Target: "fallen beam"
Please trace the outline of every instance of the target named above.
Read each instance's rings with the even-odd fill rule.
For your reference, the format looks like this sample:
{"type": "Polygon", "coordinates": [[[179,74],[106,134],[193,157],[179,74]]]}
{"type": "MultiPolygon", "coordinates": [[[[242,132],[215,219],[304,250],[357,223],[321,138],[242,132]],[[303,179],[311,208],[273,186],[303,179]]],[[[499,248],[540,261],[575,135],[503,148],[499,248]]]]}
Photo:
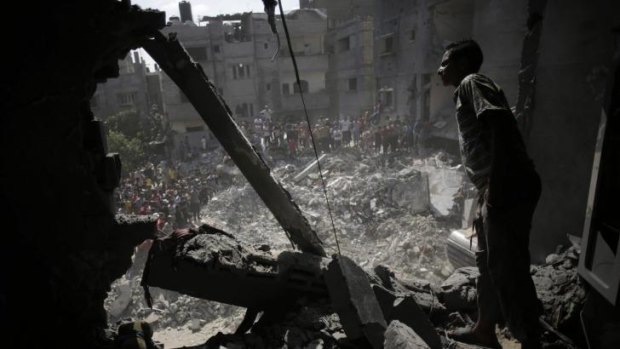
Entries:
{"type": "Polygon", "coordinates": [[[158,32],[153,39],[144,42],[143,47],[171,79],[177,84],[215,136],[280,224],[288,234],[290,239],[302,251],[322,256],[326,255],[321,242],[298,207],[291,199],[290,195],[271,174],[269,168],[242,133],[232,118],[230,110],[206,76],[200,65],[192,61],[190,57],[181,44],[173,37],[168,39],[158,32]]]}
{"type": "Polygon", "coordinates": [[[197,231],[192,230],[174,234],[164,239],[156,239],[151,247],[142,279],[142,286],[152,286],[172,290],[195,297],[244,307],[254,310],[266,310],[284,306],[289,306],[302,297],[309,299],[327,298],[327,291],[322,276],[322,270],[330,260],[311,254],[285,251],[274,257],[271,253],[244,246],[231,235],[210,226],[204,225],[197,231]]]}
{"type": "MultiPolygon", "coordinates": [[[[369,274],[347,257],[342,256],[330,259],[306,253],[285,251],[277,254],[267,249],[256,249],[243,244],[230,234],[207,225],[203,225],[197,230],[179,230],[167,237],[154,240],[147,261],[142,278],[142,287],[152,286],[175,291],[195,297],[240,306],[247,308],[246,316],[236,333],[242,334],[253,328],[257,313],[262,311],[278,317],[303,303],[326,304],[331,312],[336,312],[349,341],[357,346],[382,348],[387,323],[393,320],[399,320],[408,326],[427,343],[430,348],[442,348],[438,336],[423,309],[429,306],[418,306],[417,300],[424,291],[412,292],[400,285],[389,270],[377,267],[374,274],[369,274]]],[[[440,308],[439,304],[433,303],[432,308],[440,308]]]]}

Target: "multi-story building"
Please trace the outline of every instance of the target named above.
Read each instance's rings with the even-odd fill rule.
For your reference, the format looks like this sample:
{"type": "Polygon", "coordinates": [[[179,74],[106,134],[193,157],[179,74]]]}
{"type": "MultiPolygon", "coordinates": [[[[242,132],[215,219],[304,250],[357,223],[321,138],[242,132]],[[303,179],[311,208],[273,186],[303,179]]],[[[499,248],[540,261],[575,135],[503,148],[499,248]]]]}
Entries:
{"type": "Polygon", "coordinates": [[[329,55],[329,60],[327,73],[328,91],[331,101],[328,116],[335,119],[342,116],[357,116],[366,111],[370,111],[376,103],[376,83],[374,73],[374,64],[373,5],[375,0],[346,1],[330,0],[300,0],[300,8],[309,8],[324,9],[328,18],[328,26],[326,39],[327,51],[329,55]]]}
{"type": "MultiPolygon", "coordinates": [[[[327,29],[327,19],[324,13],[317,9],[300,9],[289,12],[286,17],[300,74],[301,88],[297,85],[293,67],[281,22],[276,22],[282,45],[278,50],[277,38],[271,31],[266,14],[249,13],[211,17],[203,17],[198,25],[188,20],[184,22],[173,16],[163,33],[174,33],[195,61],[201,64],[206,74],[224,98],[236,119],[249,121],[263,109],[270,108],[274,119],[284,121],[301,121],[304,114],[299,92],[303,90],[307,109],[311,118],[327,115],[330,101],[326,88],[326,74],[328,67],[328,59],[325,49],[325,36],[327,29]]],[[[202,137],[212,139],[200,117],[176,85],[164,74],[164,96],[171,128],[175,131],[177,142],[186,142],[197,148],[202,137]]]]}
{"type": "Polygon", "coordinates": [[[385,118],[396,119],[406,122],[412,122],[412,112],[415,102],[415,82],[416,76],[414,72],[414,44],[416,40],[416,7],[414,1],[394,0],[376,2],[374,34],[375,73],[377,85],[377,99],[379,103],[381,115],[385,118]]]}
{"type": "MultiPolygon", "coordinates": [[[[197,114],[195,110],[186,97],[171,79],[165,73],[162,74],[163,96],[164,103],[166,106],[169,125],[171,132],[171,140],[174,145],[175,150],[172,155],[177,156],[179,152],[187,150],[180,146],[186,142],[195,147],[200,147],[202,137],[212,140],[213,138],[204,123],[197,114]]],[[[204,67],[209,53],[209,43],[206,28],[198,26],[189,20],[182,24],[178,17],[171,17],[167,27],[163,30],[165,34],[175,32],[182,42],[185,43],[185,48],[195,61],[201,63],[204,67]]]]}
{"type": "Polygon", "coordinates": [[[124,111],[133,110],[144,116],[151,112],[155,105],[160,113],[165,111],[162,98],[161,74],[157,68],[154,72],[149,71],[139,54],[136,50],[133,55],[129,54],[123,59],[119,61],[119,74],[118,78],[109,80],[102,84],[98,84],[96,92],[91,100],[91,108],[94,114],[99,118],[104,119],[111,115],[124,111]]]}
{"type": "MultiPolygon", "coordinates": [[[[278,86],[277,91],[273,91],[270,95],[274,109],[276,115],[287,120],[302,120],[304,116],[303,107],[299,94],[300,88],[304,95],[305,102],[311,119],[316,119],[327,116],[329,112],[330,98],[327,87],[326,74],[328,70],[328,56],[325,49],[325,44],[327,29],[327,17],[323,11],[316,9],[300,9],[289,12],[286,18],[291,37],[291,43],[300,74],[301,86],[297,85],[293,66],[289,51],[288,45],[283,44],[280,50],[278,59],[274,61],[259,60],[263,67],[274,72],[271,86],[278,86]]],[[[277,23],[278,30],[284,43],[284,31],[281,22],[277,23]]]]}
{"type": "Polygon", "coordinates": [[[330,109],[332,117],[350,116],[355,117],[366,111],[372,110],[376,99],[376,85],[374,76],[373,27],[373,19],[369,17],[352,17],[354,18],[330,21],[331,25],[328,36],[328,49],[330,53],[328,76],[330,91],[333,101],[330,109]]]}

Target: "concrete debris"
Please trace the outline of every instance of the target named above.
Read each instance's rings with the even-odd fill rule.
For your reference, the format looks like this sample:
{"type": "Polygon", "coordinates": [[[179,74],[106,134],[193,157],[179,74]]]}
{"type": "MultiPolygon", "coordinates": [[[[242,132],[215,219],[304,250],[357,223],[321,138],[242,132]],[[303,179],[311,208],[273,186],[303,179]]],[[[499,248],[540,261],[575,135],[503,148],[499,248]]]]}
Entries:
{"type": "MultiPolygon", "coordinates": [[[[412,156],[404,154],[402,160],[383,167],[380,156],[363,157],[351,150],[346,152],[331,153],[321,161],[323,168],[330,170],[325,176],[336,229],[340,238],[342,252],[365,268],[371,268],[380,264],[389,265],[401,279],[422,278],[440,284],[453,270],[445,254],[445,239],[449,233],[449,227],[431,212],[425,178],[433,166],[448,166],[435,161],[427,163],[418,161],[412,156]]],[[[266,242],[276,250],[290,249],[290,244],[275,221],[251,187],[247,184],[230,187],[215,194],[204,210],[206,223],[231,232],[250,245],[262,244],[266,242]]],[[[324,243],[328,251],[335,252],[335,242],[319,178],[314,179],[309,175],[295,183],[287,169],[288,162],[274,163],[274,176],[282,179],[283,185],[288,190],[324,243]]],[[[299,159],[300,169],[313,161],[311,156],[299,159]]],[[[461,213],[457,215],[460,223],[461,213]]]]}
{"type": "Polygon", "coordinates": [[[326,297],[326,292],[321,277],[323,258],[311,254],[294,252],[283,252],[281,256],[273,256],[268,252],[246,247],[229,234],[204,224],[198,231],[193,230],[179,231],[164,239],[155,240],[150,252],[142,280],[142,285],[160,287],[196,297],[259,310],[290,306],[300,297],[313,298],[326,297]],[[200,283],[195,280],[205,280],[200,283]]]}
{"type": "Polygon", "coordinates": [[[221,332],[212,337],[203,345],[196,347],[202,349],[239,348],[243,349],[250,348],[302,348],[306,349],[321,348],[327,349],[340,348],[339,342],[347,339],[339,323],[337,315],[325,315],[328,309],[318,303],[299,308],[294,312],[289,312],[283,315],[277,323],[269,323],[262,318],[268,317],[264,314],[254,327],[251,333],[239,334],[225,334],[221,332]]]}
{"type": "Polygon", "coordinates": [[[479,275],[478,269],[475,267],[465,267],[456,270],[450,277],[441,284],[438,296],[445,305],[448,308],[454,311],[471,311],[476,310],[476,298],[477,294],[476,289],[476,279],[479,275]]]}
{"type": "Polygon", "coordinates": [[[131,285],[129,281],[123,278],[121,282],[117,286],[116,284],[115,290],[117,293],[113,300],[112,300],[108,306],[108,312],[111,317],[117,318],[123,313],[130,304],[132,302],[131,285]]]}
{"type": "Polygon", "coordinates": [[[430,196],[428,180],[428,175],[415,171],[409,167],[398,173],[398,178],[387,178],[388,190],[388,199],[398,208],[404,209],[413,214],[424,212],[429,210],[430,206],[430,196]]]}
{"type": "Polygon", "coordinates": [[[422,338],[415,333],[412,329],[398,320],[390,322],[385,334],[385,340],[383,348],[388,349],[431,349],[422,338]]]}
{"type": "Polygon", "coordinates": [[[293,183],[297,183],[308,176],[309,174],[314,173],[317,171],[319,161],[324,161],[327,156],[327,154],[323,154],[319,157],[318,161],[316,160],[313,161],[309,164],[300,172],[292,178],[293,183]]]}
{"type": "MultiPolygon", "coordinates": [[[[578,248],[572,246],[566,250],[548,256],[549,263],[531,268],[532,277],[540,300],[544,309],[544,321],[551,325],[556,331],[569,338],[576,343],[583,343],[582,330],[579,316],[586,299],[586,291],[584,285],[580,280],[576,268],[579,257],[578,248]]],[[[453,321],[455,326],[469,324],[469,321],[463,319],[475,318],[474,314],[477,308],[476,303],[476,291],[475,284],[478,272],[476,267],[465,267],[459,269],[442,283],[438,297],[450,312],[457,312],[462,315],[452,316],[453,320],[458,317],[459,321],[453,321]],[[468,314],[472,314],[470,318],[468,314]]],[[[557,335],[547,332],[544,339],[548,343],[554,343],[558,340],[557,335]]]]}
{"type": "MultiPolygon", "coordinates": [[[[447,319],[447,312],[430,289],[430,282],[437,284],[450,274],[452,268],[445,255],[444,241],[450,231],[428,211],[416,214],[402,208],[394,198],[405,197],[406,192],[390,189],[393,185],[424,177],[431,167],[442,168],[448,166],[437,161],[421,162],[406,154],[400,160],[383,167],[380,156],[362,158],[357,152],[334,152],[323,158],[321,165],[329,171],[326,176],[336,226],[340,237],[342,252],[364,268],[371,268],[378,265],[389,265],[393,270],[390,282],[396,283],[396,275],[402,280],[395,287],[414,294],[418,304],[435,324],[447,319]],[[408,290],[404,284],[416,291],[408,290]]],[[[251,254],[271,255],[272,260],[294,258],[294,254],[273,252],[290,249],[290,243],[281,232],[281,227],[249,185],[203,171],[215,168],[224,154],[215,154],[184,164],[178,171],[183,178],[208,178],[211,199],[203,209],[203,222],[232,233],[245,246],[253,246],[251,254]]],[[[219,326],[216,330],[232,333],[243,317],[244,308],[198,298],[155,287],[149,287],[153,300],[153,309],[149,308],[144,300],[140,274],[136,273],[114,282],[105,309],[110,309],[111,301],[120,294],[118,287],[127,282],[131,285],[131,301],[123,312],[108,315],[111,323],[127,318],[147,320],[156,331],[168,328],[186,329],[197,326],[195,320],[199,319],[204,331],[211,331],[211,326],[219,326]],[[230,319],[225,328],[218,320],[223,318],[230,319]]],[[[296,167],[303,168],[313,161],[309,157],[302,158],[293,166],[290,160],[273,163],[274,177],[283,178],[284,184],[329,249],[334,250],[334,242],[318,177],[311,178],[312,171],[297,183],[292,182],[296,167]]],[[[335,314],[338,329],[333,331],[328,339],[321,337],[325,348],[339,341],[348,340],[335,314]]],[[[428,199],[420,198],[420,202],[428,207],[428,199]]],[[[303,270],[297,274],[304,276],[303,270]]]]}
{"type": "Polygon", "coordinates": [[[394,277],[394,273],[384,266],[377,266],[371,276],[372,288],[381,307],[385,318],[387,322],[397,320],[412,328],[432,349],[438,349],[442,347],[440,338],[434,327],[434,322],[438,324],[444,323],[447,317],[447,313],[444,308],[434,296],[429,284],[420,281],[413,285],[405,285],[399,281],[394,277]]]}
{"type": "Polygon", "coordinates": [[[344,256],[337,256],[329,264],[325,274],[325,278],[332,306],[339,316],[346,334],[350,340],[362,346],[369,344],[373,348],[382,348],[384,335],[387,325],[380,306],[371,287],[367,274],[350,259],[344,256]]]}
{"type": "Polygon", "coordinates": [[[450,211],[454,204],[454,197],[459,191],[463,185],[465,175],[459,166],[455,168],[432,166],[425,168],[428,177],[429,185],[429,194],[430,202],[435,212],[442,216],[447,216],[452,212],[450,211]]]}
{"type": "MultiPolygon", "coordinates": [[[[153,308],[148,307],[144,299],[144,295],[139,278],[131,280],[131,301],[121,312],[112,314],[113,301],[119,297],[119,289],[124,281],[120,279],[112,285],[112,290],[104,305],[108,312],[109,322],[113,323],[127,319],[142,319],[151,325],[156,331],[167,328],[181,328],[192,325],[193,319],[198,319],[203,328],[211,322],[221,318],[241,319],[243,312],[242,308],[211,301],[195,298],[175,292],[157,288],[149,288],[153,299],[153,308]]],[[[234,325],[229,329],[234,330],[234,325]]]]}
{"type": "MultiPolygon", "coordinates": [[[[145,272],[145,284],[164,286],[176,291],[150,287],[153,303],[152,310],[144,303],[140,275],[128,275],[117,281],[106,304],[111,322],[127,318],[143,319],[157,331],[164,328],[182,328],[190,332],[216,334],[199,348],[271,348],[275,347],[326,348],[360,346],[360,337],[365,346],[398,348],[420,341],[420,347],[441,348],[442,330],[469,324],[475,319],[477,270],[474,266],[454,270],[445,253],[450,230],[461,229],[469,193],[456,192],[448,218],[442,215],[432,197],[450,191],[434,187],[432,168],[445,170],[442,179],[453,175],[453,169],[435,159],[423,161],[404,158],[384,166],[379,157],[361,157],[353,151],[332,153],[322,159],[341,249],[347,268],[336,263],[322,257],[290,251],[290,243],[281,232],[281,227],[248,184],[238,183],[218,186],[207,206],[203,208],[203,221],[209,224],[187,234],[176,233],[165,239],[155,240],[151,253],[153,259],[145,272]],[[219,302],[234,304],[249,309],[243,326],[235,332],[243,317],[244,309],[219,302]],[[225,318],[231,320],[224,324],[219,320],[225,318]]],[[[544,305],[549,323],[569,335],[576,324],[584,295],[576,273],[578,248],[549,255],[547,265],[532,268],[533,277],[544,305]]],[[[335,250],[335,242],[320,187],[320,179],[310,171],[296,180],[297,168],[307,168],[311,158],[304,158],[295,165],[283,161],[275,164],[273,174],[280,178],[328,249],[335,250]]],[[[473,255],[468,247],[467,264],[473,264],[473,255]]]]}
{"type": "Polygon", "coordinates": [[[435,349],[441,349],[442,347],[440,338],[429,318],[427,314],[423,312],[416,302],[413,296],[396,297],[390,292],[376,286],[372,288],[380,301],[387,322],[396,320],[402,322],[415,331],[430,348],[435,349]]]}
{"type": "Polygon", "coordinates": [[[561,332],[573,339],[575,335],[582,334],[579,315],[586,298],[586,289],[577,272],[577,266],[579,258],[578,249],[573,246],[562,252],[557,254],[554,258],[550,258],[553,262],[539,266],[532,267],[532,276],[540,299],[544,308],[546,321],[561,332]]]}

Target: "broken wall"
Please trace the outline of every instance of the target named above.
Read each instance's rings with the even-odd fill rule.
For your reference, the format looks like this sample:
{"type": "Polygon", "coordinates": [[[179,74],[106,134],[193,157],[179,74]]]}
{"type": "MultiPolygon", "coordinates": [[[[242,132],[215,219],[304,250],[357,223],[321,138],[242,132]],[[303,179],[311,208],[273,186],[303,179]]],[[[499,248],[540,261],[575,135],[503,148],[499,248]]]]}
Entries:
{"type": "Polygon", "coordinates": [[[611,30],[620,23],[620,3],[612,0],[596,0],[587,2],[576,0],[549,0],[542,21],[542,32],[540,40],[538,65],[535,76],[536,89],[531,123],[525,134],[528,149],[542,178],[543,190],[534,218],[531,239],[532,260],[539,262],[560,243],[567,245],[566,234],[582,235],[596,138],[606,84],[614,46],[614,41],[611,30]]]}
{"type": "Polygon", "coordinates": [[[90,109],[89,102],[95,91],[96,83],[119,75],[118,60],[126,55],[145,34],[164,26],[163,13],[156,12],[145,13],[125,2],[106,0],[84,2],[74,0],[61,3],[42,1],[12,4],[14,12],[30,14],[27,26],[19,16],[10,16],[5,19],[6,26],[23,28],[21,35],[8,35],[3,42],[1,94],[0,145],[2,152],[0,163],[0,219],[3,233],[0,248],[0,331],[3,347],[12,348],[64,347],[98,348],[105,343],[104,328],[108,325],[103,304],[112,281],[121,276],[130,265],[134,246],[129,232],[116,226],[112,207],[112,191],[118,183],[120,172],[118,159],[107,154],[105,135],[90,109]]]}

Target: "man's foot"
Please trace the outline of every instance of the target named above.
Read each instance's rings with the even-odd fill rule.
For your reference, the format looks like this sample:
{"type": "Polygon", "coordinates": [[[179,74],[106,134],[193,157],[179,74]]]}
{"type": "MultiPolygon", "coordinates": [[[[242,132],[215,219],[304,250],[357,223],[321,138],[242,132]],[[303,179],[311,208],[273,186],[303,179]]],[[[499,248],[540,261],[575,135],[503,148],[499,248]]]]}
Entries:
{"type": "Polygon", "coordinates": [[[448,333],[448,337],[456,341],[462,342],[467,344],[471,344],[488,348],[495,349],[502,349],[502,348],[495,334],[496,333],[484,333],[481,331],[477,331],[473,328],[466,327],[455,330],[448,333]]]}

